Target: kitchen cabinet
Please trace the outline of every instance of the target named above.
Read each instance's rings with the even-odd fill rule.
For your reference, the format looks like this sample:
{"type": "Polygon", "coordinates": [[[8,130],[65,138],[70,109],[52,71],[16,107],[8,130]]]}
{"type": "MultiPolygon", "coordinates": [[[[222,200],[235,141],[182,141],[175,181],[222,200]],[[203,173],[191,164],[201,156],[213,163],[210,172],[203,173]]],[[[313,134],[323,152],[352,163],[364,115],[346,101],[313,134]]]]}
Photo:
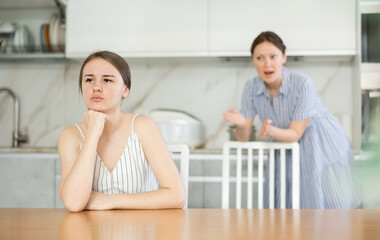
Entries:
{"type": "Polygon", "coordinates": [[[0,39],[2,42],[6,42],[1,49],[0,54],[0,59],[10,60],[19,59],[40,59],[44,58],[49,59],[63,59],[64,55],[63,51],[64,29],[59,23],[61,21],[54,21],[54,26],[41,33],[41,27],[45,24],[50,26],[53,21],[52,17],[54,14],[58,16],[59,14],[59,10],[56,6],[55,2],[51,0],[28,1],[26,0],[5,0],[0,2],[0,21],[4,24],[12,24],[15,30],[13,34],[0,34],[0,39]],[[41,38],[48,39],[50,45],[55,44],[48,49],[46,44],[42,46],[41,38]]]}
{"type": "Polygon", "coordinates": [[[105,49],[117,52],[125,57],[141,57],[236,56],[250,56],[249,49],[253,39],[262,31],[269,30],[277,32],[283,39],[288,48],[288,55],[299,56],[299,55],[348,56],[356,55],[356,0],[309,0],[305,1],[293,0],[286,1],[278,0],[261,1],[239,0],[235,1],[223,0],[204,0],[181,2],[173,0],[154,1],[120,0],[103,1],[77,0],[70,1],[67,10],[67,21],[66,56],[84,58],[91,52],[105,49]]]}
{"type": "Polygon", "coordinates": [[[59,164],[58,154],[54,153],[0,153],[0,190],[1,194],[0,199],[0,207],[13,208],[50,208],[62,206],[59,199],[58,194],[57,170],[57,164],[59,164]]]}
{"type": "Polygon", "coordinates": [[[207,0],[188,1],[164,0],[159,1],[139,0],[111,0],[107,1],[97,0],[77,0],[70,1],[67,7],[66,44],[66,56],[70,58],[75,57],[84,58],[92,52],[99,50],[105,50],[114,51],[125,57],[154,57],[177,56],[198,56],[204,54],[207,50],[207,0]]]}
{"type": "Polygon", "coordinates": [[[248,0],[238,0],[234,1],[226,0],[209,0],[209,47],[210,55],[241,56],[250,56],[249,50],[253,40],[260,32],[269,30],[277,33],[282,39],[287,47],[288,55],[356,55],[356,12],[357,4],[355,0],[308,0],[304,1],[296,0],[290,0],[286,1],[278,0],[256,1],[248,0]]]}

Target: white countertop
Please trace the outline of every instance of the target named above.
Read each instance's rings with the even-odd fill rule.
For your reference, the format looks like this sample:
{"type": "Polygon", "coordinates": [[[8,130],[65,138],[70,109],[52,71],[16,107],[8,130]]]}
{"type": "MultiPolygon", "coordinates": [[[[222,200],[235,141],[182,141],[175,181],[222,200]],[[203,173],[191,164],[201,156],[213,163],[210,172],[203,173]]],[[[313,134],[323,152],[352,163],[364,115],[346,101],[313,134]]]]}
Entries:
{"type": "MultiPolygon", "coordinates": [[[[58,149],[55,147],[34,147],[16,148],[4,147],[0,147],[0,153],[58,153],[58,149]]],[[[222,149],[192,149],[194,150],[190,150],[190,154],[222,154],[222,149]]]]}

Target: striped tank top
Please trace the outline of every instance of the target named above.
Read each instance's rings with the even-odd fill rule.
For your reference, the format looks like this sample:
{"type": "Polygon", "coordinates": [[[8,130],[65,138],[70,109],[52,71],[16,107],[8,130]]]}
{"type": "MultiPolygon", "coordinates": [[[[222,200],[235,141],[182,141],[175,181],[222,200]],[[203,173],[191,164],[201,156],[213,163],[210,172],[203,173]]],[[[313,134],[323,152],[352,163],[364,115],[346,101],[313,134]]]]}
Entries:
{"type": "MultiPolygon", "coordinates": [[[[125,193],[129,194],[134,193],[138,193],[156,190],[158,189],[159,185],[153,172],[146,158],[142,147],[138,137],[133,128],[134,121],[137,115],[137,114],[133,117],[131,131],[129,135],[127,143],[123,151],[117,164],[113,170],[109,171],[98,154],[96,156],[92,189],[94,191],[105,194],[121,194],[125,193]]],[[[78,128],[82,137],[82,143],[80,147],[81,149],[84,139],[84,135],[78,124],[74,125],[78,128]]]]}

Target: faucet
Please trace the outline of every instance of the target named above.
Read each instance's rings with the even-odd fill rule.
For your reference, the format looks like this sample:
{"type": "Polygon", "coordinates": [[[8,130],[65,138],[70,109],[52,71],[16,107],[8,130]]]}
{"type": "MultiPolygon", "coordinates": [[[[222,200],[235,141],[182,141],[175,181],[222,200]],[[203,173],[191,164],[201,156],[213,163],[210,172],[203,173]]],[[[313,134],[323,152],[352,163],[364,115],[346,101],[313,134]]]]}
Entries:
{"type": "Polygon", "coordinates": [[[13,99],[14,103],[13,118],[13,127],[12,146],[13,148],[17,148],[19,144],[19,142],[26,142],[29,140],[28,139],[27,135],[21,135],[19,132],[19,101],[17,96],[10,88],[2,87],[4,88],[0,88],[0,92],[4,91],[8,93],[13,99]]]}

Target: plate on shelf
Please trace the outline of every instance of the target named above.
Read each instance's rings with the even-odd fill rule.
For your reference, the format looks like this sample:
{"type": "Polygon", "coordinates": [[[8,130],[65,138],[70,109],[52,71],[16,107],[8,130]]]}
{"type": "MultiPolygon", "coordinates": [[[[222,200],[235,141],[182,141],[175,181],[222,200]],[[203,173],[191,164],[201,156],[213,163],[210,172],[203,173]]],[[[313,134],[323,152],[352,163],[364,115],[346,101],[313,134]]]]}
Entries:
{"type": "Polygon", "coordinates": [[[52,52],[51,44],[50,42],[49,35],[50,25],[48,24],[42,24],[40,30],[40,41],[42,53],[43,52],[45,53],[52,52]]]}
{"type": "Polygon", "coordinates": [[[54,35],[54,29],[55,25],[54,27],[55,17],[57,15],[53,14],[50,21],[49,26],[48,34],[49,42],[51,45],[54,51],[55,42],[54,35]]]}
{"type": "Polygon", "coordinates": [[[58,47],[60,52],[64,52],[65,38],[65,36],[64,25],[60,23],[59,25],[58,32],[58,47]]]}
{"type": "Polygon", "coordinates": [[[49,33],[49,37],[51,48],[53,52],[58,52],[58,38],[57,38],[59,27],[59,17],[57,13],[56,13],[52,15],[50,23],[49,33]]]}
{"type": "Polygon", "coordinates": [[[50,40],[49,32],[50,30],[50,26],[51,28],[50,24],[47,24],[46,28],[45,29],[45,39],[48,51],[49,52],[53,52],[52,46],[50,40]]]}
{"type": "Polygon", "coordinates": [[[64,42],[64,27],[62,23],[60,15],[57,13],[56,13],[52,15],[50,23],[49,35],[50,43],[51,47],[53,52],[63,52],[64,50],[64,46],[63,48],[64,42]]]}
{"type": "Polygon", "coordinates": [[[47,52],[47,49],[45,41],[45,29],[47,24],[42,24],[40,28],[40,38],[41,52],[47,52]]]}
{"type": "Polygon", "coordinates": [[[57,37],[58,43],[57,41],[58,47],[59,52],[63,52],[65,51],[64,46],[64,39],[65,35],[64,37],[63,25],[61,24],[58,25],[57,37]]]}

